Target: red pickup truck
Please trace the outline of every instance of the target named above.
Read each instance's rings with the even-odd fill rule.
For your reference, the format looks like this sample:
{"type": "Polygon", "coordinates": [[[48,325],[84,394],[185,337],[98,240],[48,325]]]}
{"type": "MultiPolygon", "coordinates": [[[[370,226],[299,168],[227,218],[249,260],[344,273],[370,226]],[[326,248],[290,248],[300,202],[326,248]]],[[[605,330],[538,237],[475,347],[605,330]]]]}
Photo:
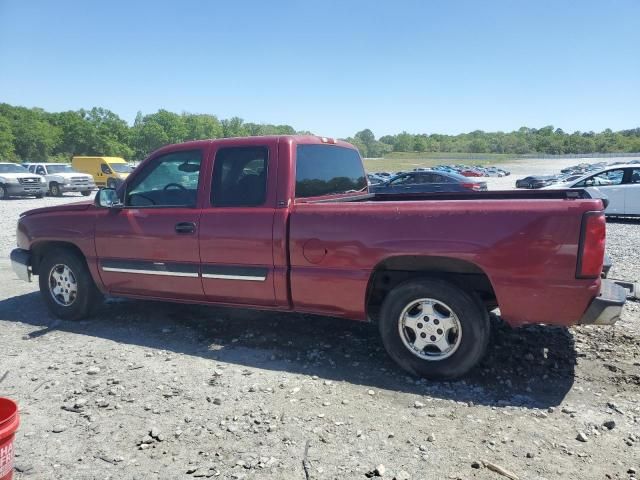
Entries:
{"type": "Polygon", "coordinates": [[[452,378],[464,374],[481,359],[489,338],[489,311],[499,306],[502,318],[514,327],[534,323],[565,325],[580,323],[610,324],[617,321],[626,298],[624,289],[601,277],[605,247],[605,222],[602,199],[592,198],[588,192],[559,190],[426,194],[369,194],[362,160],[352,144],[314,136],[276,136],[197,141],[161,148],[144,161],[117,190],[103,188],[93,201],[29,210],[18,220],[17,249],[10,254],[17,276],[26,280],[37,274],[43,299],[53,314],[68,321],[88,316],[104,294],[135,298],[315,313],[377,323],[388,354],[407,371],[430,378],[452,378]]]}

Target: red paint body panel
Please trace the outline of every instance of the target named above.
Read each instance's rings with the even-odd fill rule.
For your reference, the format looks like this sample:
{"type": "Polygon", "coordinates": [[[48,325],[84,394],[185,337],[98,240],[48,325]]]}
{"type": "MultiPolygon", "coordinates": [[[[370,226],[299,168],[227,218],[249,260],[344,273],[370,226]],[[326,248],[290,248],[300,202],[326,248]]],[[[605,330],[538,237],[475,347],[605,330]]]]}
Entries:
{"type": "MultiPolygon", "coordinates": [[[[204,153],[197,202],[195,208],[146,208],[102,209],[86,203],[46,208],[29,212],[19,221],[18,245],[26,250],[50,240],[75,244],[86,257],[95,282],[104,291],[125,296],[311,312],[366,320],[366,294],[373,270],[382,262],[398,256],[446,257],[471,263],[486,273],[495,292],[502,315],[510,324],[544,323],[566,325],[577,322],[600,289],[600,279],[575,279],[581,220],[586,211],[602,211],[601,200],[545,198],[545,191],[529,199],[517,198],[483,199],[479,197],[453,200],[436,199],[418,200],[390,196],[356,201],[317,202],[315,198],[294,202],[296,145],[328,143],[311,136],[279,136],[197,141],[166,147],[152,154],[126,181],[132,181],[147,164],[159,156],[172,151],[200,149],[204,153]],[[269,150],[266,203],[258,207],[213,207],[210,202],[212,173],[216,150],[234,146],[266,146],[269,150]],[[104,271],[99,262],[110,260],[173,262],[194,266],[198,276],[163,278],[158,276],[104,271]],[[265,281],[241,281],[202,277],[203,268],[214,266],[266,270],[265,281]],[[177,222],[193,222],[197,226],[195,234],[177,234],[173,228],[177,222]]],[[[338,146],[354,148],[340,140],[338,146]]]]}
{"type": "Polygon", "coordinates": [[[540,323],[574,324],[582,315],[589,302],[599,291],[599,280],[575,280],[575,270],[582,212],[601,208],[601,201],[539,200],[509,201],[500,200],[474,201],[434,201],[417,202],[382,202],[299,204],[292,210],[290,232],[292,295],[295,307],[312,307],[364,320],[365,294],[371,270],[382,261],[397,256],[430,256],[460,259],[476,265],[487,274],[494,288],[503,317],[511,324],[540,323]],[[313,239],[312,249],[326,251],[323,259],[313,266],[305,256],[305,245],[313,239]],[[336,292],[323,303],[318,292],[325,292],[330,278],[336,292]]]}
{"type": "MultiPolygon", "coordinates": [[[[175,232],[175,225],[179,222],[189,222],[198,223],[200,214],[198,209],[181,208],[133,208],[129,209],[96,209],[95,225],[95,247],[99,260],[140,260],[154,262],[176,262],[192,264],[196,266],[200,264],[198,238],[196,234],[180,235],[175,232]]],[[[149,295],[172,294],[196,300],[205,298],[200,277],[179,277],[163,278],[158,276],[104,271],[102,267],[99,274],[106,289],[115,294],[128,294],[149,295]]]]}

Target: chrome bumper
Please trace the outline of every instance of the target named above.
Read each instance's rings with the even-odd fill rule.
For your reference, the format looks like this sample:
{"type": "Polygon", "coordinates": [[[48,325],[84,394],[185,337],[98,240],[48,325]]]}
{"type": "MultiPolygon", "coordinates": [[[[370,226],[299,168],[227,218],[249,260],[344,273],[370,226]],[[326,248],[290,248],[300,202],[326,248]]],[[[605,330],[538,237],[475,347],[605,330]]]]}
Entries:
{"type": "Polygon", "coordinates": [[[61,192],[74,192],[91,191],[97,188],[95,184],[87,184],[83,185],[71,184],[60,184],[59,187],[61,192]]]}
{"type": "Polygon", "coordinates": [[[579,323],[582,324],[605,325],[613,325],[620,317],[622,310],[627,298],[627,290],[610,280],[604,279],[601,282],[601,287],[599,295],[595,298],[592,301],[579,323]]]}
{"type": "Polygon", "coordinates": [[[11,251],[10,256],[12,267],[18,278],[22,280],[27,282],[31,282],[31,255],[29,251],[17,248],[11,251]]]}

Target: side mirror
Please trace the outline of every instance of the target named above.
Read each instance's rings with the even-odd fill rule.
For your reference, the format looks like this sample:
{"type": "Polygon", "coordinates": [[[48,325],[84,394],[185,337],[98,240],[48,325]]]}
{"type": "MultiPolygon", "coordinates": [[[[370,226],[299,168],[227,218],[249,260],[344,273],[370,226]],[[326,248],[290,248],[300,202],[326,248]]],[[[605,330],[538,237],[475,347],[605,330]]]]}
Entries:
{"type": "Polygon", "coordinates": [[[99,207],[106,208],[122,208],[123,206],[119,198],[115,189],[111,188],[101,188],[95,198],[95,205],[99,207]]]}

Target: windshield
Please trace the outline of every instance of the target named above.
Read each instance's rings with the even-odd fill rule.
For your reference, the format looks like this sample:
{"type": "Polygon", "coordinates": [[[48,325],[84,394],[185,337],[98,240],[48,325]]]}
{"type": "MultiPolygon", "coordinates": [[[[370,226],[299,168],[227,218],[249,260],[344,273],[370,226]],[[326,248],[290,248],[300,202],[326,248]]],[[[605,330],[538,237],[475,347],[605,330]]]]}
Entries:
{"type": "Polygon", "coordinates": [[[0,164],[0,173],[27,173],[27,170],[23,167],[19,165],[15,164],[0,164]]]}
{"type": "Polygon", "coordinates": [[[366,190],[367,183],[361,159],[357,151],[353,149],[328,145],[299,145],[297,149],[296,170],[296,197],[299,198],[348,193],[366,190]]]}
{"type": "Polygon", "coordinates": [[[77,171],[73,169],[70,165],[62,164],[53,164],[47,166],[47,171],[48,169],[49,174],[64,173],[77,173],[77,171]]]}
{"type": "Polygon", "coordinates": [[[113,171],[117,172],[118,173],[128,173],[132,172],[132,168],[127,164],[123,163],[109,163],[109,165],[113,171]]]}

